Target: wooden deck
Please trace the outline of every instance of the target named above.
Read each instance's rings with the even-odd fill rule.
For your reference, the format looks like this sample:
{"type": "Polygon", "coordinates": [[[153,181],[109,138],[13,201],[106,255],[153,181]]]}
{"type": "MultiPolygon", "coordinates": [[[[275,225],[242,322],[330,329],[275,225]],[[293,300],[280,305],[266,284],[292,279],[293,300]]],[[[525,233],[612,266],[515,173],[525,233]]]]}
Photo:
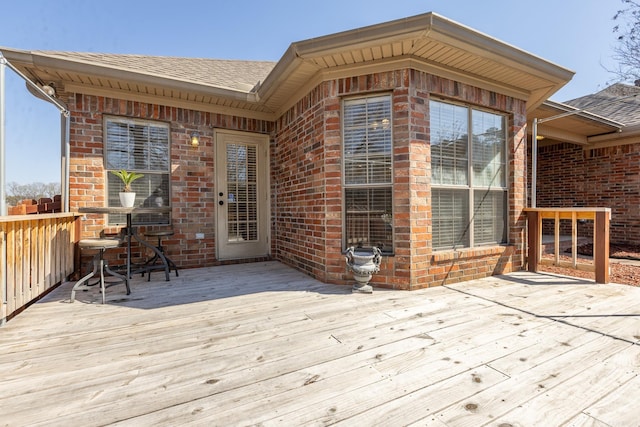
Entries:
{"type": "Polygon", "coordinates": [[[65,284],[0,328],[0,426],[51,425],[70,426],[117,425],[140,426],[319,425],[372,426],[430,425],[439,426],[639,426],[637,403],[640,386],[640,288],[621,285],[599,285],[582,280],[525,272],[413,292],[376,289],[372,295],[353,294],[345,287],[322,284],[277,262],[271,262],[179,271],[181,276],[166,283],[158,272],[150,283],[136,277],[128,298],[119,286],[108,289],[108,304],[101,306],[98,294],[82,291],[73,305],[68,302],[71,283],[65,284]]]}

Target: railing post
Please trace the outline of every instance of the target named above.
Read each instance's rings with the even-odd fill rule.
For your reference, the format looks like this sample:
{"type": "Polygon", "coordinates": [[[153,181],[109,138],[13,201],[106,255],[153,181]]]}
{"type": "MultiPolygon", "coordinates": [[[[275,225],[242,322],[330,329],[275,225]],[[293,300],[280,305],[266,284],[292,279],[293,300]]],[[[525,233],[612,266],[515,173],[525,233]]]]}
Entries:
{"type": "Polygon", "coordinates": [[[538,272],[538,260],[540,259],[541,237],[540,222],[539,217],[540,213],[536,211],[527,211],[528,235],[528,249],[527,254],[528,272],[538,272]]]}
{"type": "Polygon", "coordinates": [[[595,279],[596,283],[600,283],[604,284],[609,283],[609,231],[610,211],[599,211],[595,213],[594,230],[594,251],[595,279]]]}
{"type": "Polygon", "coordinates": [[[79,280],[81,276],[81,255],[78,243],[79,243],[82,230],[82,217],[80,215],[74,219],[74,226],[73,247],[73,252],[74,256],[73,261],[73,272],[71,278],[74,280],[79,280]]]}
{"type": "Polygon", "coordinates": [[[7,295],[6,268],[6,255],[5,234],[4,230],[0,230],[0,327],[4,324],[8,315],[7,299],[7,295]]]}

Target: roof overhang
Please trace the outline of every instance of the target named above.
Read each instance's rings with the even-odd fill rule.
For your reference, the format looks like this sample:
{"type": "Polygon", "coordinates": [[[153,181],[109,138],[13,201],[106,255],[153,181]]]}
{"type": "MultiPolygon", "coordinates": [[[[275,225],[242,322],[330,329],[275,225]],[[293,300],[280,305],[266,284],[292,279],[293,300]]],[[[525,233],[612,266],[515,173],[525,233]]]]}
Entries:
{"type": "Polygon", "coordinates": [[[65,91],[173,106],[185,108],[239,115],[272,120],[273,112],[265,110],[258,101],[255,93],[217,86],[147,72],[143,69],[127,69],[83,60],[75,57],[71,54],[61,55],[56,52],[36,51],[24,51],[2,48],[2,55],[22,72],[37,82],[44,84],[54,82],[55,86],[65,91]]]}
{"type": "Polygon", "coordinates": [[[532,111],[568,82],[574,73],[569,70],[434,13],[428,13],[416,16],[293,43],[263,81],[246,90],[216,85],[150,72],[143,68],[125,68],[96,61],[89,61],[53,52],[33,52],[1,48],[2,53],[11,63],[36,81],[47,83],[51,81],[69,91],[223,113],[268,120],[275,120],[310,90],[324,80],[411,67],[525,100],[528,112],[532,111]]]}
{"type": "Polygon", "coordinates": [[[631,129],[627,130],[622,123],[562,103],[547,100],[530,113],[528,115],[529,133],[532,129],[531,122],[535,118],[544,122],[537,125],[537,134],[539,138],[544,138],[538,143],[542,146],[554,144],[560,142],[565,142],[586,146],[591,146],[599,142],[616,140],[629,133],[631,129]]]}
{"type": "Polygon", "coordinates": [[[258,91],[261,101],[268,105],[270,110],[282,111],[294,103],[302,92],[323,80],[364,74],[371,71],[383,71],[397,69],[408,66],[515,97],[527,101],[527,110],[531,111],[567,83],[572,77],[574,72],[545,60],[434,13],[427,13],[416,16],[303,41],[292,43],[258,91]]]}

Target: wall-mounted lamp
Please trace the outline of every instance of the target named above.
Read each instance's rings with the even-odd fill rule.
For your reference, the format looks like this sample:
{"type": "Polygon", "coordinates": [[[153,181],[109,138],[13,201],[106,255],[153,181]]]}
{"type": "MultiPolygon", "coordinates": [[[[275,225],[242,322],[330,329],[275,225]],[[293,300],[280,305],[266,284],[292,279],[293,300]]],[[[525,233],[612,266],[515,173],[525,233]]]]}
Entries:
{"type": "Polygon", "coordinates": [[[41,88],[47,95],[51,97],[55,97],[56,94],[55,89],[51,84],[47,85],[43,85],[41,88]]]}
{"type": "Polygon", "coordinates": [[[191,139],[190,137],[191,144],[193,148],[197,148],[199,145],[199,138],[200,136],[198,132],[194,132],[192,133],[191,134],[191,139]]]}

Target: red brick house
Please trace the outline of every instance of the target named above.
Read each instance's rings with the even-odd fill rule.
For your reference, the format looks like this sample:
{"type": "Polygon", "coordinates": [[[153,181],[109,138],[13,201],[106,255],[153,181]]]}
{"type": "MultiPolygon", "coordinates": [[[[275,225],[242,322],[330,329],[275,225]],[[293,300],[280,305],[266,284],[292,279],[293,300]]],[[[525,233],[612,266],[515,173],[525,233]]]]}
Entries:
{"type": "MultiPolygon", "coordinates": [[[[537,196],[537,207],[611,207],[610,238],[612,243],[640,245],[640,87],[617,83],[595,93],[562,103],[546,101],[532,113],[530,117],[543,118],[568,113],[575,113],[556,120],[551,120],[539,126],[538,133],[542,138],[538,143],[537,196]]],[[[591,232],[586,226],[581,235],[587,235],[591,232]]]]}
{"type": "MultiPolygon", "coordinates": [[[[525,255],[525,206],[527,199],[527,116],[572,78],[573,72],[438,15],[426,14],[293,43],[277,63],[46,51],[1,50],[6,59],[39,84],[52,86],[70,111],[69,136],[68,201],[70,209],[117,204],[118,183],[109,170],[129,169],[146,175],[136,182],[137,204],[158,193],[171,208],[169,216],[136,218],[141,227],[173,227],[175,234],[166,244],[173,261],[183,268],[215,265],[225,262],[277,259],[328,283],[352,283],[342,254],[348,246],[380,247],[384,255],[380,272],[374,276],[373,285],[401,289],[415,289],[522,269],[525,255]],[[196,132],[200,143],[193,147],[190,138],[196,132]]],[[[83,226],[83,237],[118,231],[124,218],[89,215],[83,226]]]]}

